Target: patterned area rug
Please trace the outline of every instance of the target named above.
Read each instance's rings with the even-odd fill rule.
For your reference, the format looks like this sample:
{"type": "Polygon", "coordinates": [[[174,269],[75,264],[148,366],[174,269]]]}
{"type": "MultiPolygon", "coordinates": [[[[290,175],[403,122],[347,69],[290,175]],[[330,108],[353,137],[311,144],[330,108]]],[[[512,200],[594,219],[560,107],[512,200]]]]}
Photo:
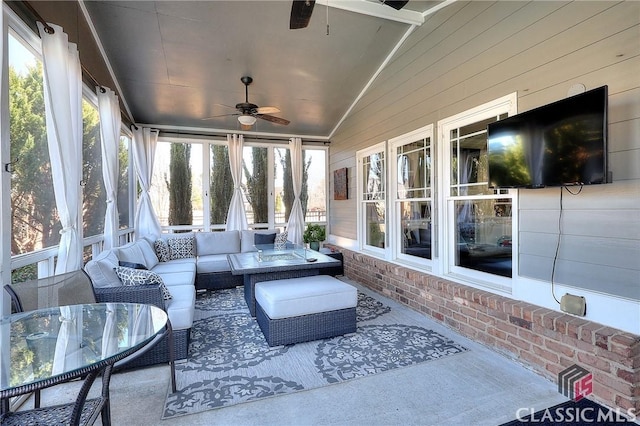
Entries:
{"type": "Polygon", "coordinates": [[[198,294],[188,360],[176,365],[178,393],[168,393],[162,418],[184,415],[255,400],[323,386],[432,360],[466,351],[464,347],[431,330],[418,326],[410,317],[392,309],[371,297],[359,292],[357,310],[357,333],[350,335],[280,347],[269,347],[255,319],[251,317],[244,300],[242,288],[198,294]]]}

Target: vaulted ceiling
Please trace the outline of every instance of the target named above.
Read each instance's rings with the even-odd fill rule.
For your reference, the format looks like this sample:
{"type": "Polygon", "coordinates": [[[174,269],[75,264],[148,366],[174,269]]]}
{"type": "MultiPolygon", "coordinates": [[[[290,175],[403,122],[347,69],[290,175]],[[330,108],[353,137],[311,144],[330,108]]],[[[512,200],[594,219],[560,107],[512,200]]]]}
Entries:
{"type": "Polygon", "coordinates": [[[289,126],[259,119],[251,128],[252,132],[325,138],[330,136],[411,26],[421,24],[430,13],[451,2],[411,0],[401,11],[372,0],[317,0],[308,28],[290,30],[289,23],[292,1],[87,1],[83,3],[110,64],[129,112],[136,123],[153,125],[162,129],[189,129],[241,131],[234,105],[245,101],[245,87],[241,81],[242,75],[254,78],[248,89],[248,101],[261,107],[274,106],[281,111],[270,115],[290,120],[289,126]]]}

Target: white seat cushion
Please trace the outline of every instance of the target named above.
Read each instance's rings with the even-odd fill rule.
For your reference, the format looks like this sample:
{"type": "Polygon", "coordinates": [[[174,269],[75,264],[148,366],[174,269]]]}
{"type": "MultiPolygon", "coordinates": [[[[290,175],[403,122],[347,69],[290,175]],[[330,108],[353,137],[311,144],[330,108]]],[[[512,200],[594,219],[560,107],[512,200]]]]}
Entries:
{"type": "Polygon", "coordinates": [[[186,285],[179,285],[167,286],[169,291],[172,295],[172,299],[166,301],[166,310],[174,330],[179,330],[188,329],[192,327],[194,315],[195,297],[195,288],[193,284],[186,285]]]}
{"type": "Polygon", "coordinates": [[[187,284],[193,286],[195,279],[195,271],[176,271],[174,272],[158,272],[158,274],[162,279],[166,286],[169,287],[187,285],[187,284]]]}
{"type": "Polygon", "coordinates": [[[255,294],[256,301],[268,316],[272,319],[287,318],[355,307],[357,303],[357,289],[350,285],[330,276],[320,275],[316,276],[277,280],[256,283],[255,294]]]}

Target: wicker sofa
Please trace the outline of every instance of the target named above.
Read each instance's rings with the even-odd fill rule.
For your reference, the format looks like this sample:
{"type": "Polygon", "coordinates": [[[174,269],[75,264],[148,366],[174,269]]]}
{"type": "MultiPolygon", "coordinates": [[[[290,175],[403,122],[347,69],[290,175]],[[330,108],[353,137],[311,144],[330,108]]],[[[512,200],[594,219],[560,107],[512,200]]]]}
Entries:
{"type": "MultiPolygon", "coordinates": [[[[85,270],[91,279],[98,302],[123,302],[152,304],[165,309],[172,324],[176,360],[187,358],[190,332],[193,323],[195,304],[195,295],[197,290],[210,290],[235,287],[242,284],[243,276],[232,275],[226,254],[254,251],[256,233],[265,236],[277,233],[277,230],[239,231],[205,232],[173,234],[164,234],[158,239],[143,238],[123,246],[104,251],[85,265],[85,270]],[[138,285],[124,285],[115,269],[122,266],[137,267],[157,273],[171,295],[171,299],[165,299],[160,284],[138,285]]],[[[168,344],[158,344],[154,349],[131,363],[131,367],[150,365],[169,362],[168,344]]]]}

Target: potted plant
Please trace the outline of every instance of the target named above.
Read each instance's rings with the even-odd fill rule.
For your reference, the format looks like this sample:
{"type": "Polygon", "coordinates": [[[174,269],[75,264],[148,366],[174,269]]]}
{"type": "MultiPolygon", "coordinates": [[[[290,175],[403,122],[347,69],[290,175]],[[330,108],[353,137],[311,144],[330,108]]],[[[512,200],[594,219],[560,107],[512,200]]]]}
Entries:
{"type": "Polygon", "coordinates": [[[320,242],[324,241],[326,237],[325,227],[317,224],[309,224],[305,230],[303,236],[303,240],[305,243],[309,243],[310,248],[313,250],[319,251],[320,242]]]}

